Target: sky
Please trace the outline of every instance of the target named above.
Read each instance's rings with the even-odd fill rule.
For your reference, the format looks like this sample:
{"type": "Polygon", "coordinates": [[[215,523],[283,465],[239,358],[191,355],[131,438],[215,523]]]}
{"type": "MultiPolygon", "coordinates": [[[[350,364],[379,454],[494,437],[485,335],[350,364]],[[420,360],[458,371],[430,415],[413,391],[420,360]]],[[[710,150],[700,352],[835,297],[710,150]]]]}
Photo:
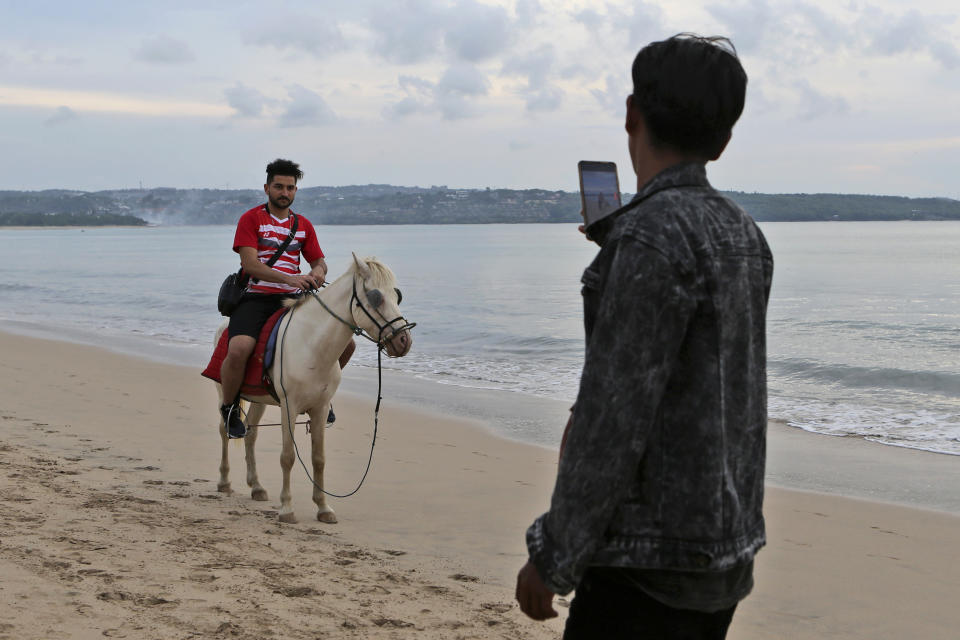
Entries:
{"type": "Polygon", "coordinates": [[[624,191],[634,190],[623,125],[632,59],[643,45],[682,32],[730,36],[749,76],[746,107],[724,156],[707,167],[712,184],[720,189],[768,193],[852,193],[960,198],[960,4],[954,0],[754,0],[716,1],[432,0],[260,2],[229,0],[142,2],[0,1],[0,190],[154,188],[260,188],[267,162],[280,156],[300,163],[306,175],[300,186],[382,183],[411,186],[578,189],[576,165],[582,159],[617,162],[624,191]]]}

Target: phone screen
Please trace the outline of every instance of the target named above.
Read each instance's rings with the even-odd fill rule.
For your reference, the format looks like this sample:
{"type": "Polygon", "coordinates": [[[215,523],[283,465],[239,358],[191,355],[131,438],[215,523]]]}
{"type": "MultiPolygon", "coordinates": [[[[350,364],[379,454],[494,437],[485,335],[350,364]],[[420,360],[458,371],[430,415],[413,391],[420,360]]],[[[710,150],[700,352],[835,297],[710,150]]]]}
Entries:
{"type": "Polygon", "coordinates": [[[582,206],[585,225],[589,226],[606,215],[621,207],[621,200],[616,167],[614,162],[580,161],[578,165],[580,180],[582,206]]]}

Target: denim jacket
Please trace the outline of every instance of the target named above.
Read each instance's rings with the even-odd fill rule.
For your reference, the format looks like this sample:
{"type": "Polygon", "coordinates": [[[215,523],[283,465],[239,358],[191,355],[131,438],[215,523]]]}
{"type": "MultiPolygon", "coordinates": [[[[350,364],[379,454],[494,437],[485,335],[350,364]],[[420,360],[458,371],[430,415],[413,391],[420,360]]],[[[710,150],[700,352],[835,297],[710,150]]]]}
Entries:
{"type": "Polygon", "coordinates": [[[582,276],[586,351],[579,391],[549,510],[527,530],[528,555],[548,587],[562,595],[574,589],[589,565],[716,572],[748,562],[766,541],[762,508],[767,413],[765,319],[773,266],[771,251],[756,224],[743,210],[709,186],[703,164],[682,164],[664,170],[644,186],[629,208],[614,221],[599,253],[582,276]]]}

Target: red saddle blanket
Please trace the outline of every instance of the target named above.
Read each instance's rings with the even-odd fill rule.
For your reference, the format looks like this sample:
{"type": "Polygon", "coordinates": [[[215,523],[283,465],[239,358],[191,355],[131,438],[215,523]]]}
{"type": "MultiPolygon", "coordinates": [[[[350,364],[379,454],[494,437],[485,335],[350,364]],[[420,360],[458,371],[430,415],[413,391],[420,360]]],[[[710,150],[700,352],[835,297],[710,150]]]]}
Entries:
{"type": "MultiPolygon", "coordinates": [[[[243,382],[240,390],[241,394],[257,396],[264,395],[274,395],[273,386],[268,374],[269,367],[272,363],[272,348],[268,350],[268,344],[281,317],[286,313],[287,309],[283,308],[274,313],[267,321],[261,331],[253,353],[248,361],[243,382]]],[[[220,370],[227,353],[229,337],[226,329],[222,334],[215,348],[209,363],[201,375],[217,382],[221,381],[220,370]]]]}

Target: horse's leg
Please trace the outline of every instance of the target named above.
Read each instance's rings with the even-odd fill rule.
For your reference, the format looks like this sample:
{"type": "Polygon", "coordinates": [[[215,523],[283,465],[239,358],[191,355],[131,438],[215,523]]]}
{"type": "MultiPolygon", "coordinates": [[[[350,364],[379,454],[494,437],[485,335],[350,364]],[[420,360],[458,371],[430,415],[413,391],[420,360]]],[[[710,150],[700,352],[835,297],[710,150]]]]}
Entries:
{"type": "Polygon", "coordinates": [[[265,405],[258,403],[251,403],[250,409],[247,415],[248,434],[244,439],[247,472],[246,481],[251,490],[251,498],[258,501],[268,501],[268,494],[259,481],[256,465],[255,454],[255,444],[259,433],[258,425],[264,413],[265,405]]]}
{"type": "Polygon", "coordinates": [[[230,494],[232,491],[229,476],[230,468],[228,454],[228,443],[229,441],[226,426],[220,413],[219,407],[222,402],[222,390],[219,384],[217,384],[218,395],[220,399],[218,403],[219,431],[221,439],[221,460],[219,469],[220,477],[217,486],[219,492],[230,494]]]}
{"type": "Polygon", "coordinates": [[[298,415],[296,407],[290,406],[287,399],[283,399],[280,405],[281,415],[282,447],[280,459],[282,474],[282,487],[280,495],[281,504],[279,514],[279,521],[286,523],[296,523],[297,521],[292,505],[290,487],[290,474],[295,458],[293,435],[294,424],[298,415]]]}
{"type": "Polygon", "coordinates": [[[331,524],[337,522],[337,517],[333,509],[326,504],[326,495],[323,491],[323,478],[325,462],[324,442],[326,419],[329,409],[329,401],[321,407],[309,411],[311,426],[313,481],[313,500],[318,507],[317,520],[331,524]]]}

